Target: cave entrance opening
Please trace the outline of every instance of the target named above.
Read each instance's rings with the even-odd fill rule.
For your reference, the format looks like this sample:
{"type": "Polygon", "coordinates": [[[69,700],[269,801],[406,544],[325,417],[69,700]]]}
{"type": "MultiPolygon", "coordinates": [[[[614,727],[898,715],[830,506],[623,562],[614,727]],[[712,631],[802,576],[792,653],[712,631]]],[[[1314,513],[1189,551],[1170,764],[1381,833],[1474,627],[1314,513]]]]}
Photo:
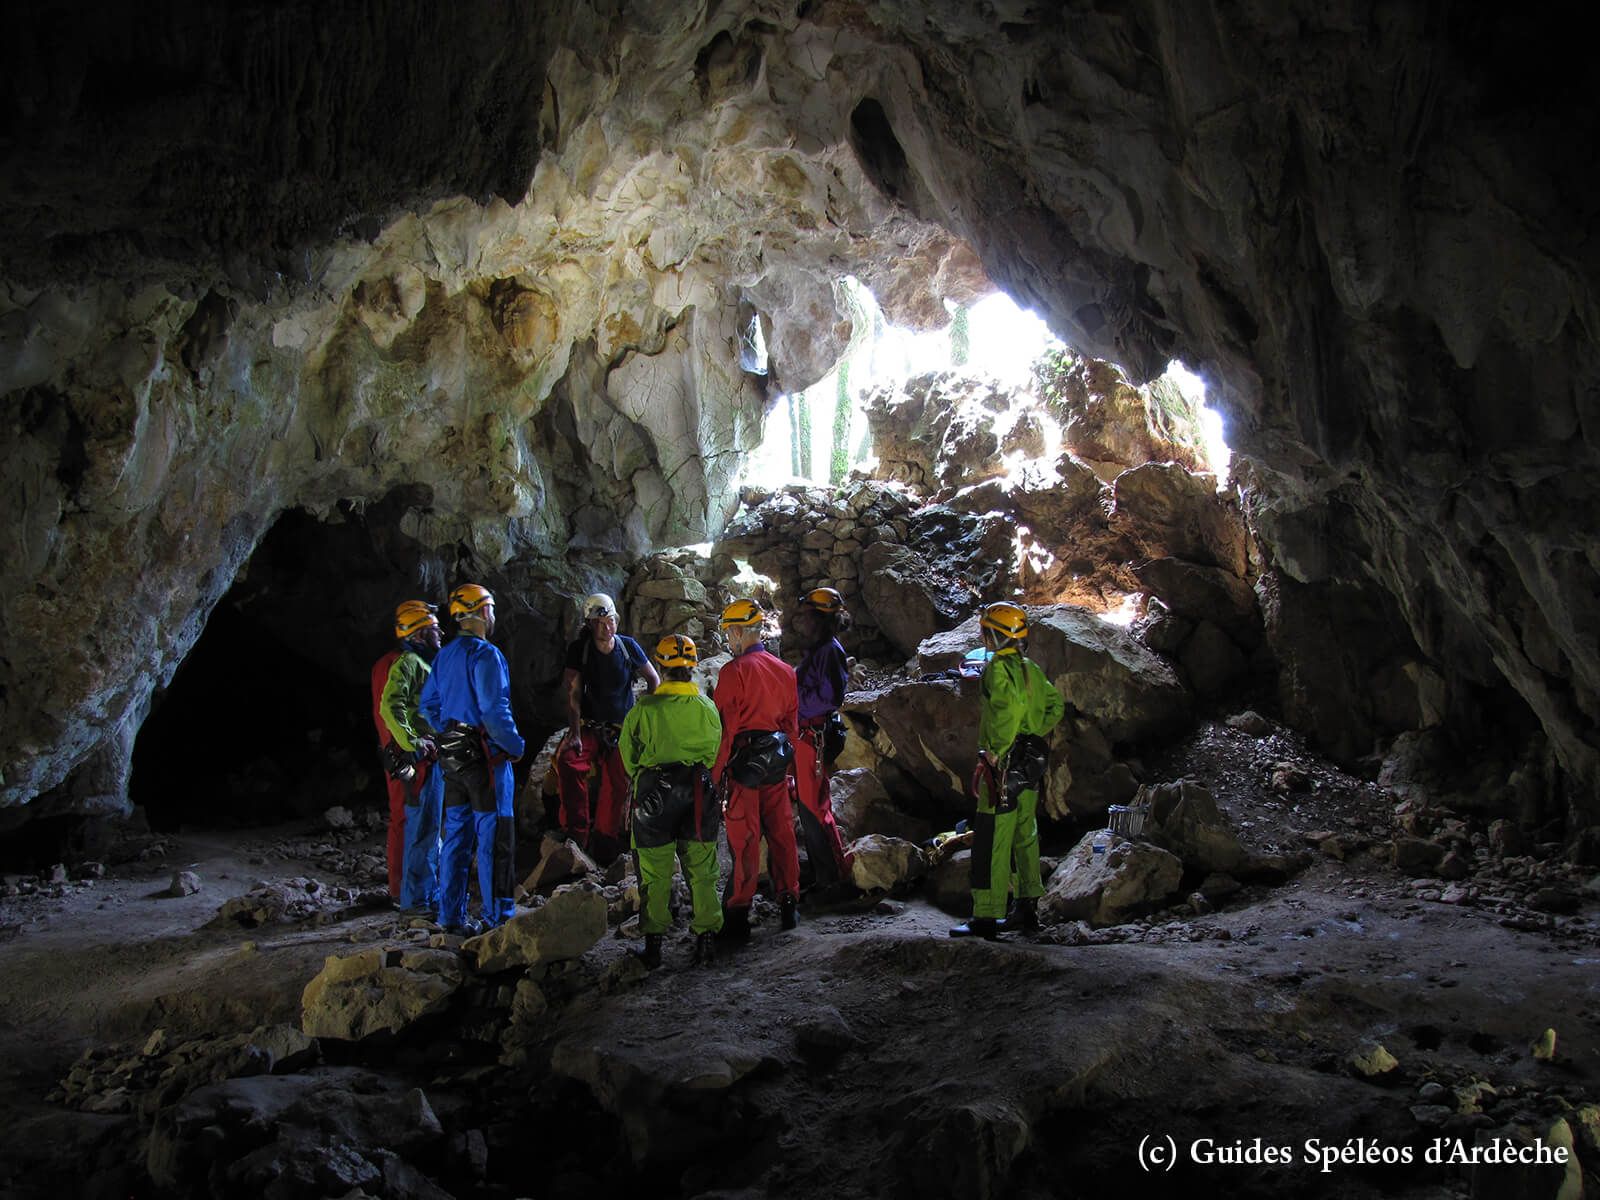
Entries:
{"type": "Polygon", "coordinates": [[[159,690],[134,745],[129,795],[156,831],[265,825],[316,814],[338,804],[356,810],[382,807],[383,791],[369,694],[371,665],[393,644],[388,622],[401,593],[436,596],[440,588],[418,580],[437,574],[398,532],[397,499],[393,496],[365,511],[338,507],[324,519],[299,508],[285,512],[262,539],[166,687],[159,690]]]}
{"type": "MultiPolygon", "coordinates": [[[[985,382],[1008,401],[1008,429],[1021,420],[1038,421],[1046,428],[1040,459],[1053,458],[1064,446],[1062,429],[1070,418],[1057,382],[1067,366],[1083,357],[1054,336],[1045,321],[998,290],[968,306],[945,302],[951,319],[942,329],[916,330],[892,325],[871,291],[852,276],[837,285],[855,332],[835,368],[808,388],[782,395],[769,417],[762,443],[745,461],[742,482],[838,485],[853,471],[877,478],[872,409],[883,409],[914,377],[951,371],[985,382]]],[[[1151,424],[1192,448],[1198,465],[1217,474],[1219,489],[1227,485],[1230,456],[1221,415],[1207,405],[1205,383],[1180,360],[1173,360],[1164,375],[1141,388],[1151,424]]],[[[1024,454],[1008,454],[1007,473],[1022,473],[1024,454]]]]}

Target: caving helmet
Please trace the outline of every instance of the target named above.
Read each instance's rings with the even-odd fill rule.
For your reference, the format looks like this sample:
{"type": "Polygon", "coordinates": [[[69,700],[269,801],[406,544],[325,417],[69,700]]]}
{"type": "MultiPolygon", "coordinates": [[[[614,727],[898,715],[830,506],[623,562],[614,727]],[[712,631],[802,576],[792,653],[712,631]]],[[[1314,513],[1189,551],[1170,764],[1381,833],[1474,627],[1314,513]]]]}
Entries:
{"type": "Polygon", "coordinates": [[[484,607],[492,606],[494,602],[493,595],[485,588],[472,582],[460,586],[450,593],[448,604],[448,610],[451,617],[458,619],[479,614],[484,607]]]}
{"type": "Polygon", "coordinates": [[[1018,640],[1027,638],[1029,630],[1027,615],[1020,606],[1005,602],[989,604],[983,611],[980,621],[980,627],[994,632],[1004,638],[1018,640]]]}
{"type": "Polygon", "coordinates": [[[606,617],[617,617],[617,612],[615,604],[611,597],[602,593],[595,593],[586,597],[583,603],[583,620],[589,620],[606,617]]]}
{"type": "Polygon", "coordinates": [[[843,599],[839,591],[831,587],[818,587],[807,593],[802,599],[802,603],[811,607],[824,614],[833,614],[842,611],[844,604],[843,599]]]}
{"type": "Polygon", "coordinates": [[[697,649],[693,640],[684,635],[675,634],[662,637],[655,647],[655,656],[660,665],[664,668],[693,667],[697,662],[697,649]]]}
{"type": "Polygon", "coordinates": [[[760,626],[765,618],[765,613],[756,601],[746,598],[741,598],[733,601],[724,608],[719,623],[722,628],[760,626]]]}
{"type": "Polygon", "coordinates": [[[430,626],[437,628],[439,624],[436,616],[437,606],[418,600],[408,600],[401,603],[395,608],[394,625],[395,636],[400,639],[406,639],[430,626]]]}

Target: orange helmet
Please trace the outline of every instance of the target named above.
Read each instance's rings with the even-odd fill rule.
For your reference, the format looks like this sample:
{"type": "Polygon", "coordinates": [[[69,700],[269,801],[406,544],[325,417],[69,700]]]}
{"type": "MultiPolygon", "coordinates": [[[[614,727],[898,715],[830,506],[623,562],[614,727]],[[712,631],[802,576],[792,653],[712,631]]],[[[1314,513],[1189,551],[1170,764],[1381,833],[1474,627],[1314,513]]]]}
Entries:
{"type": "Polygon", "coordinates": [[[1022,639],[1027,637],[1029,631],[1027,615],[1022,608],[1014,604],[1003,602],[989,604],[983,611],[980,621],[981,628],[993,631],[1004,637],[1012,639],[1022,639]]]}
{"type": "Polygon", "coordinates": [[[454,618],[476,615],[485,607],[493,605],[494,601],[492,594],[480,585],[469,583],[458,587],[450,594],[448,604],[449,614],[454,618]]]}
{"type": "Polygon", "coordinates": [[[430,626],[437,628],[439,623],[435,615],[437,606],[418,600],[406,600],[395,608],[394,621],[395,636],[403,640],[430,626]]]}
{"type": "Polygon", "coordinates": [[[843,598],[838,590],[830,587],[818,587],[807,593],[802,599],[802,603],[811,606],[821,613],[830,614],[840,612],[844,606],[843,598]]]}
{"type": "Polygon", "coordinates": [[[765,618],[765,614],[759,604],[751,599],[746,598],[735,600],[725,607],[721,615],[720,624],[721,628],[760,626],[765,618]]]}
{"type": "Polygon", "coordinates": [[[686,636],[674,634],[662,637],[655,647],[655,657],[663,668],[692,667],[697,664],[697,649],[694,641],[686,636]]]}

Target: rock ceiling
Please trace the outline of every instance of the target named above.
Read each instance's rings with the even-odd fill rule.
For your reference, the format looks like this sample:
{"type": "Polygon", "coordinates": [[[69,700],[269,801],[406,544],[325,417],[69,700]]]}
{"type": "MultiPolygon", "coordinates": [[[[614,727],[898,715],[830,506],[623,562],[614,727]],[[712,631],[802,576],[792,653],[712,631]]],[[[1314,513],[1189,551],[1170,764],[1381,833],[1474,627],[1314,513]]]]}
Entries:
{"type": "Polygon", "coordinates": [[[1435,5],[760,1],[688,4],[555,1],[521,5],[41,7],[8,15],[0,58],[0,391],[9,434],[0,450],[8,513],[0,578],[0,804],[27,801],[87,762],[115,790],[136,725],[267,528],[289,507],[327,513],[419,487],[400,524],[418,542],[480,567],[612,555],[713,535],[731,514],[733,478],[772,397],[823,375],[853,333],[837,280],[858,275],[899,322],[941,322],[942,302],[1001,285],[1081,348],[1148,377],[1176,355],[1207,373],[1251,485],[1255,520],[1273,561],[1299,583],[1382,587],[1460,695],[1509,682],[1537,716],[1591,821],[1600,778],[1600,618],[1595,535],[1596,317],[1588,158],[1595,113],[1571,34],[1541,12],[1450,13],[1435,5]],[[736,345],[753,318],[764,323],[771,373],[742,372],[736,345]]]}

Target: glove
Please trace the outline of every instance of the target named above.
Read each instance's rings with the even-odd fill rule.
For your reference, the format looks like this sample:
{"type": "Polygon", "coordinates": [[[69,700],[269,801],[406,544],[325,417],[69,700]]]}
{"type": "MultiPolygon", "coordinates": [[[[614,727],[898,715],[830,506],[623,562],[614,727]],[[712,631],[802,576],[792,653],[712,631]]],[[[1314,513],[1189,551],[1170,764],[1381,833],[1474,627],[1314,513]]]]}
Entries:
{"type": "Polygon", "coordinates": [[[431,738],[425,737],[418,737],[415,741],[415,747],[413,753],[417,762],[433,762],[437,760],[437,746],[431,738]]]}

